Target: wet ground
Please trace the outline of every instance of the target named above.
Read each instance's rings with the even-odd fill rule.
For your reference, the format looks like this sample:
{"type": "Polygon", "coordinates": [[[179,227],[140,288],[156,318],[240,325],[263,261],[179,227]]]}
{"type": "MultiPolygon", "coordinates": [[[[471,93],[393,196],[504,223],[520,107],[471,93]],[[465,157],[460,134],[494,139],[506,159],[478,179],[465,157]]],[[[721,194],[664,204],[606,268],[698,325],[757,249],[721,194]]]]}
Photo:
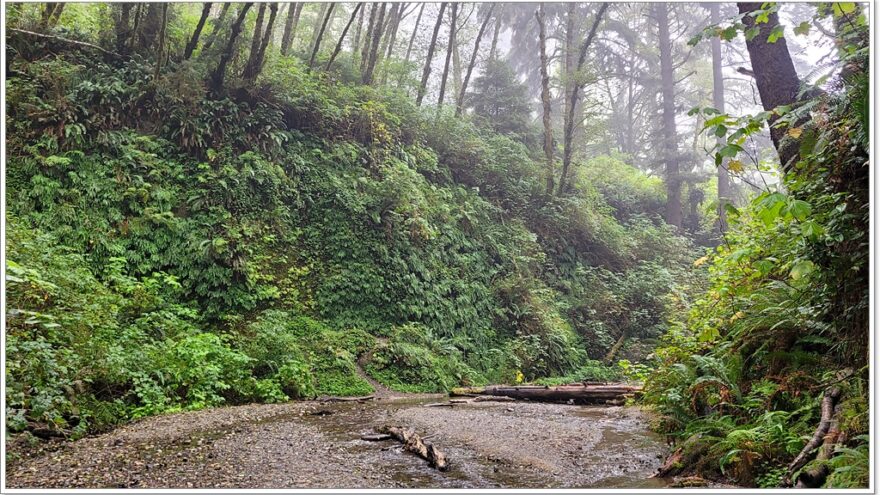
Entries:
{"type": "Polygon", "coordinates": [[[444,407],[424,407],[438,398],[396,398],[357,403],[294,402],[277,405],[255,405],[221,408],[149,418],[120,428],[110,433],[64,444],[9,460],[6,487],[261,488],[492,488],[663,487],[665,482],[649,477],[658,468],[667,449],[660,438],[648,430],[646,418],[637,408],[568,405],[524,402],[477,402],[444,407]],[[410,426],[446,453],[451,465],[448,472],[438,472],[394,441],[369,442],[360,439],[384,424],[410,426]]]}

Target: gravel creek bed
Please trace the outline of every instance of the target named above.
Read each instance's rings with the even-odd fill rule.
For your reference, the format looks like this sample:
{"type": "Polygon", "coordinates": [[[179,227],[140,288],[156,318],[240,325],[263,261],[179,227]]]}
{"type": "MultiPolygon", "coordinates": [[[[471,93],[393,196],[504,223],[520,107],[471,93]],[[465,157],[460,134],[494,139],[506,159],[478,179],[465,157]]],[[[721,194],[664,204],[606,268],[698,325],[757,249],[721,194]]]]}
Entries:
{"type": "Polygon", "coordinates": [[[19,448],[11,443],[6,482],[8,488],[483,488],[664,487],[664,481],[649,477],[660,465],[667,450],[661,438],[648,430],[647,419],[637,408],[517,402],[481,402],[442,407],[423,407],[438,398],[398,398],[357,403],[292,402],[278,405],[251,405],[219,408],[154,417],[128,424],[111,432],[71,442],[53,441],[38,448],[19,448]],[[385,424],[411,427],[447,454],[451,468],[443,473],[430,468],[424,460],[403,450],[396,441],[367,442],[359,438],[385,424]]]}

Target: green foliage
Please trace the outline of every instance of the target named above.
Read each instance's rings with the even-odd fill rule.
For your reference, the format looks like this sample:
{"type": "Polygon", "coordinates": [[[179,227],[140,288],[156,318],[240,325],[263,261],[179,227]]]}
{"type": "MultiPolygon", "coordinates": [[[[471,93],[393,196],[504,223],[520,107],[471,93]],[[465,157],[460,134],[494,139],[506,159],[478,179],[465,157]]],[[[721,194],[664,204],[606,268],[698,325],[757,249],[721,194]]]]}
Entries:
{"type": "MultiPolygon", "coordinates": [[[[248,401],[274,402],[325,395],[366,395],[373,390],[356,368],[360,356],[374,378],[403,391],[443,391],[455,386],[548,378],[612,379],[617,373],[589,358],[607,351],[621,330],[631,335],[626,356],[638,361],[662,329],[683,283],[690,245],[657,220],[658,184],[616,158],[603,158],[579,170],[574,190],[561,199],[544,195],[543,162],[529,148],[535,137],[522,87],[505,66],[474,84],[475,91],[499,96],[470,119],[418,108],[402,90],[358,86],[351,59],[339,58],[333,77],[272,52],[257,86],[212,93],[205,88],[206,64],[216,53],[164,66],[158,77],[148,56],[107,62],[88,52],[62,47],[52,57],[12,57],[8,93],[9,276],[8,395],[10,425],[16,432],[38,424],[82,434],[139,416],[248,401]],[[602,310],[612,300],[617,312],[602,310]],[[635,316],[623,319],[627,305],[635,316]]],[[[169,25],[170,44],[183,43],[198,12],[186,10],[169,25]]],[[[406,68],[388,64],[388,77],[407,83],[406,68]]]]}
{"type": "Polygon", "coordinates": [[[660,178],[647,176],[636,168],[626,163],[618,157],[612,156],[599,156],[587,162],[585,166],[579,169],[585,183],[590,185],[600,191],[608,204],[615,210],[615,216],[624,220],[636,214],[651,212],[660,212],[665,204],[665,189],[660,178]]]}
{"type": "Polygon", "coordinates": [[[404,392],[446,392],[455,386],[480,384],[484,381],[477,371],[471,368],[464,362],[462,353],[450,337],[436,338],[428,328],[413,324],[406,324],[392,329],[387,343],[378,347],[374,352],[367,370],[383,383],[393,389],[404,392]]]}
{"type": "MultiPolygon", "coordinates": [[[[741,484],[777,487],[786,467],[815,428],[822,392],[832,382],[843,388],[838,420],[851,440],[867,432],[868,286],[867,256],[868,196],[867,149],[861,140],[863,79],[846,75],[837,82],[844,90],[827,93],[796,108],[781,108],[738,119],[706,108],[705,129],[726,138],[716,153],[716,162],[729,157],[739,168],[745,140],[759,132],[771,116],[779,118],[774,125],[786,129],[787,139],[799,141],[800,160],[784,175],[782,183],[754,197],[745,207],[728,210],[732,227],[723,244],[696,261],[695,267],[708,266],[709,286],[704,295],[693,302],[688,313],[664,338],[666,344],[655,352],[656,372],[647,379],[645,398],[662,412],[661,428],[681,441],[697,434],[709,445],[697,469],[712,473],[712,465],[741,484]]],[[[854,439],[829,461],[835,473],[826,480],[827,487],[865,486],[867,463],[854,439]]],[[[845,63],[863,67],[867,63],[863,53],[855,49],[845,63]]]]}
{"type": "Polygon", "coordinates": [[[834,488],[862,488],[869,485],[870,479],[870,437],[866,435],[860,435],[853,439],[859,443],[853,448],[838,448],[829,462],[831,472],[825,482],[825,487],[834,488]]]}
{"type": "Polygon", "coordinates": [[[527,86],[519,82],[514,71],[507,62],[499,59],[492,59],[487,61],[480,75],[473,80],[473,92],[469,95],[467,100],[473,109],[476,116],[485,120],[486,125],[500,134],[517,136],[523,141],[529,144],[537,143],[536,133],[531,127],[529,100],[527,96],[527,86]]]}
{"type": "Polygon", "coordinates": [[[592,360],[588,360],[573,372],[566,375],[549,378],[542,378],[534,381],[535,384],[542,385],[560,385],[578,382],[606,382],[618,380],[623,377],[623,371],[614,367],[609,366],[599,361],[592,360]]]}

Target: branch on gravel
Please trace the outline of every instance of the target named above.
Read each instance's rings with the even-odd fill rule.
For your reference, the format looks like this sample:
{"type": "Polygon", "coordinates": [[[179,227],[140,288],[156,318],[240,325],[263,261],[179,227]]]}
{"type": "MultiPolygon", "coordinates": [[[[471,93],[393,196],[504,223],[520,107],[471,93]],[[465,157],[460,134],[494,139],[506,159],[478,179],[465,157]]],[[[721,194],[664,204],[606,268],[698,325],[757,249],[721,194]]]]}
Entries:
{"type": "Polygon", "coordinates": [[[386,425],[380,429],[381,433],[389,434],[395,439],[403,443],[404,450],[414,453],[419,456],[428,461],[431,466],[441,471],[446,471],[448,468],[448,462],[445,455],[431,443],[426,441],[410,429],[386,425]]]}

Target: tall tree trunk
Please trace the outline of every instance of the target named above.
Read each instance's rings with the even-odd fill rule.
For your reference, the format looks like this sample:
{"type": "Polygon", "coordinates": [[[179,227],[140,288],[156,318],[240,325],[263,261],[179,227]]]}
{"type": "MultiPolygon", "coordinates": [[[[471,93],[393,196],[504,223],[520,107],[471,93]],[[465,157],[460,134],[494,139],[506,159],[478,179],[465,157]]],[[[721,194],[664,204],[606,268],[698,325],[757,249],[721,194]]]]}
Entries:
{"type": "MultiPolygon", "coordinates": [[[[759,33],[746,43],[763,108],[768,111],[780,106],[797,104],[801,84],[794,66],[784,37],[778,38],[775,43],[768,42],[768,35],[780,25],[777,13],[770,13],[767,22],[755,25],[755,17],[744,15],[743,21],[747,28],[759,27],[759,33]]],[[[773,126],[780,116],[774,115],[769,118],[771,138],[778,153],[783,170],[790,171],[799,156],[799,144],[797,140],[787,136],[787,129],[773,126]]],[[[762,3],[738,3],[739,13],[748,14],[761,9],[762,3]]]]}
{"type": "MultiPolygon", "coordinates": [[[[713,76],[713,105],[720,113],[725,113],[724,85],[723,79],[722,65],[721,42],[719,36],[713,36],[711,40],[713,76]]],[[[730,200],[730,181],[727,169],[727,160],[724,160],[721,165],[717,167],[717,185],[719,230],[723,233],[728,230],[726,207],[730,200]]],[[[710,21],[713,26],[721,22],[719,5],[711,2],[708,6],[710,13],[710,21]]],[[[725,140],[719,136],[716,141],[719,145],[725,140]]]]}
{"type": "Polygon", "coordinates": [[[289,4],[285,26],[282,37],[280,50],[282,55],[287,56],[289,53],[296,31],[302,9],[304,4],[300,2],[289,4]]]}
{"type": "Polygon", "coordinates": [[[41,11],[41,17],[38,26],[40,30],[46,30],[48,27],[50,17],[57,4],[58,3],[52,2],[48,2],[43,4],[41,11]]]}
{"type": "Polygon", "coordinates": [[[115,32],[115,39],[116,51],[122,55],[126,55],[128,50],[128,42],[131,35],[131,12],[134,6],[133,4],[126,2],[112,4],[114,16],[115,32]]]}
{"type": "MultiPolygon", "coordinates": [[[[358,24],[355,33],[355,38],[353,42],[352,51],[352,61],[359,59],[359,52],[361,41],[361,33],[362,33],[365,14],[364,13],[368,7],[363,7],[360,11],[358,18],[358,24]]],[[[373,4],[368,4],[371,6],[373,4]]]]}
{"type": "Polygon", "coordinates": [[[329,21],[332,16],[334,8],[336,4],[334,3],[330,3],[323,20],[316,41],[312,50],[308,65],[309,68],[313,67],[314,62],[319,51],[321,42],[325,32],[327,25],[329,21]]]}
{"type": "Polygon", "coordinates": [[[261,2],[257,17],[252,41],[251,50],[246,66],[243,72],[242,79],[247,83],[251,83],[255,81],[262,69],[265,53],[273,31],[274,23],[277,13],[278,7],[277,3],[262,4],[261,2]],[[263,28],[265,9],[267,5],[270,11],[270,15],[265,27],[263,28]]]}
{"type": "Polygon", "coordinates": [[[593,23],[587,36],[580,47],[579,57],[573,73],[568,75],[573,79],[567,107],[567,113],[564,124],[564,136],[563,165],[558,188],[559,195],[564,193],[569,186],[568,177],[573,155],[573,140],[575,124],[575,115],[579,100],[579,94],[583,84],[577,77],[579,77],[586,59],[587,52],[595,37],[598,27],[609,4],[603,2],[597,12],[593,23]]]}
{"type": "Polygon", "coordinates": [[[658,25],[658,40],[660,56],[661,77],[662,115],[662,158],[665,165],[665,176],[667,195],[667,200],[665,218],[667,223],[679,228],[682,226],[681,180],[679,172],[679,159],[677,145],[677,136],[675,118],[675,91],[674,70],[672,58],[672,44],[670,40],[668,6],[665,2],[654,4],[655,14],[658,25]]]}
{"type": "Polygon", "coordinates": [[[169,3],[163,3],[162,6],[161,22],[158,37],[159,46],[158,45],[156,66],[154,76],[154,80],[157,80],[161,71],[164,52],[167,27],[167,18],[169,3]]]}
{"type": "Polygon", "coordinates": [[[66,4],[59,2],[50,2],[48,3],[44,3],[41,12],[41,18],[38,25],[40,31],[46,30],[54,26],[61,14],[66,4]]]}
{"type": "Polygon", "coordinates": [[[546,192],[549,196],[553,193],[554,185],[553,154],[553,143],[551,123],[551,110],[549,85],[548,60],[546,52],[546,35],[544,3],[539,3],[539,10],[535,13],[539,28],[539,46],[541,81],[542,87],[541,96],[543,111],[542,119],[544,130],[544,149],[546,164],[546,192]]]}
{"type": "Polygon", "coordinates": [[[242,25],[246,17],[248,10],[253,6],[253,2],[247,2],[243,4],[238,16],[232,26],[229,38],[227,41],[225,48],[221,54],[218,65],[211,77],[211,86],[214,91],[222,90],[227,66],[234,53],[235,45],[236,41],[242,30],[242,25]]]}
{"type": "Polygon", "coordinates": [[[426,3],[421,3],[414,28],[408,44],[404,60],[405,63],[408,63],[410,58],[413,45],[415,39],[419,29],[422,16],[426,3]]]}
{"type": "Polygon", "coordinates": [[[438,99],[438,109],[442,106],[444,99],[448,76],[451,58],[454,49],[455,41],[457,17],[459,2],[453,2],[450,14],[450,26],[444,68],[441,79],[441,84],[438,99]]]}
{"type": "Polygon", "coordinates": [[[418,106],[420,106],[426,93],[427,84],[431,71],[431,66],[434,52],[436,48],[436,43],[440,28],[442,26],[443,18],[447,3],[442,1],[433,32],[431,41],[429,45],[419,87],[418,89],[416,102],[418,106]]]}
{"type": "Polygon", "coordinates": [[[481,41],[488,23],[491,18],[496,4],[492,2],[481,25],[476,38],[474,48],[462,83],[456,104],[456,110],[455,115],[460,116],[463,110],[464,102],[470,79],[478,57],[481,41]]]}
{"type": "Polygon", "coordinates": [[[345,38],[353,22],[358,14],[361,13],[364,4],[362,2],[357,4],[355,8],[352,12],[349,21],[345,26],[339,39],[325,67],[325,70],[329,71],[335,59],[342,49],[345,38]]]}
{"type": "Polygon", "coordinates": [[[204,2],[200,18],[194,31],[189,41],[186,46],[184,56],[184,60],[188,60],[192,55],[198,43],[202,31],[211,11],[212,3],[210,2],[204,2]]]}
{"type": "Polygon", "coordinates": [[[398,28],[403,10],[407,4],[399,2],[394,5],[390,20],[388,35],[384,41],[381,53],[383,53],[386,59],[391,58],[396,40],[398,28]]]}
{"type": "Polygon", "coordinates": [[[362,74],[362,83],[368,85],[373,83],[373,75],[379,56],[379,47],[383,32],[383,27],[387,5],[387,3],[382,3],[373,28],[372,37],[368,58],[365,68],[362,74]]]}
{"type": "Polygon", "coordinates": [[[224,3],[219,17],[211,24],[214,26],[211,33],[206,40],[202,50],[202,54],[208,52],[216,39],[217,39],[218,33],[224,22],[229,10],[231,3],[224,3]]]}
{"type": "Polygon", "coordinates": [[[127,53],[133,51],[134,49],[140,28],[141,20],[147,7],[147,5],[143,3],[138,3],[135,7],[135,11],[133,24],[128,41],[127,53]]]}
{"type": "MultiPolygon", "coordinates": [[[[383,46],[380,54],[384,54],[383,56],[385,60],[391,59],[394,51],[394,46],[396,42],[397,34],[403,13],[404,10],[408,4],[401,2],[395,4],[395,8],[393,9],[388,34],[385,38],[383,46]]],[[[382,73],[382,84],[387,83],[387,64],[382,73]]]]}
{"type": "Polygon", "coordinates": [[[452,86],[453,96],[452,101],[457,106],[458,95],[460,95],[462,78],[461,55],[458,42],[453,46],[452,59],[452,86]]]}
{"type": "Polygon", "coordinates": [[[635,109],[634,88],[635,83],[633,77],[628,78],[627,91],[626,129],[626,135],[625,137],[626,147],[625,154],[630,155],[630,159],[635,159],[635,122],[634,113],[635,109]]]}
{"type": "Polygon", "coordinates": [[[316,44],[320,42],[321,27],[323,24],[323,20],[325,17],[328,9],[331,4],[329,3],[322,3],[317,17],[314,25],[310,43],[308,47],[309,52],[307,53],[312,53],[316,44]]]}
{"type": "Polygon", "coordinates": [[[363,45],[361,49],[360,71],[363,77],[364,73],[369,60],[370,47],[373,36],[373,30],[378,29],[376,26],[376,21],[379,5],[374,3],[371,6],[367,29],[363,41],[363,45]]]}
{"type": "MultiPolygon", "coordinates": [[[[563,84],[563,113],[564,119],[569,115],[569,107],[572,83],[574,78],[571,76],[574,72],[574,55],[576,51],[575,34],[575,20],[577,3],[572,2],[568,4],[566,16],[564,49],[563,58],[564,71],[563,84]]],[[[566,120],[563,120],[563,136],[567,133],[568,126],[566,120]]]]}
{"type": "Polygon", "coordinates": [[[497,44],[499,37],[500,31],[502,24],[502,19],[501,17],[504,10],[504,4],[502,3],[495,20],[493,35],[490,47],[489,58],[491,60],[495,59],[497,55],[497,44]]]}
{"type": "Polygon", "coordinates": [[[277,2],[269,4],[270,12],[270,16],[260,47],[257,60],[257,72],[254,76],[254,80],[262,70],[265,63],[265,55],[268,45],[272,41],[274,32],[274,25],[279,8],[279,4],[277,2]]]}
{"type": "Polygon", "coordinates": [[[158,40],[158,34],[162,27],[162,16],[163,8],[161,3],[146,3],[145,6],[145,11],[142,17],[141,25],[137,31],[138,39],[138,44],[137,49],[143,53],[152,52],[156,47],[156,43],[158,40]]]}
{"type": "Polygon", "coordinates": [[[57,25],[61,15],[66,7],[66,3],[59,2],[54,9],[50,15],[48,27],[53,29],[57,25]]]}
{"type": "Polygon", "coordinates": [[[265,12],[267,5],[266,3],[259,3],[259,5],[253,33],[251,41],[251,46],[247,62],[242,76],[245,80],[249,79],[249,74],[253,69],[252,67],[257,56],[257,55],[261,41],[265,16],[265,12]]]}

